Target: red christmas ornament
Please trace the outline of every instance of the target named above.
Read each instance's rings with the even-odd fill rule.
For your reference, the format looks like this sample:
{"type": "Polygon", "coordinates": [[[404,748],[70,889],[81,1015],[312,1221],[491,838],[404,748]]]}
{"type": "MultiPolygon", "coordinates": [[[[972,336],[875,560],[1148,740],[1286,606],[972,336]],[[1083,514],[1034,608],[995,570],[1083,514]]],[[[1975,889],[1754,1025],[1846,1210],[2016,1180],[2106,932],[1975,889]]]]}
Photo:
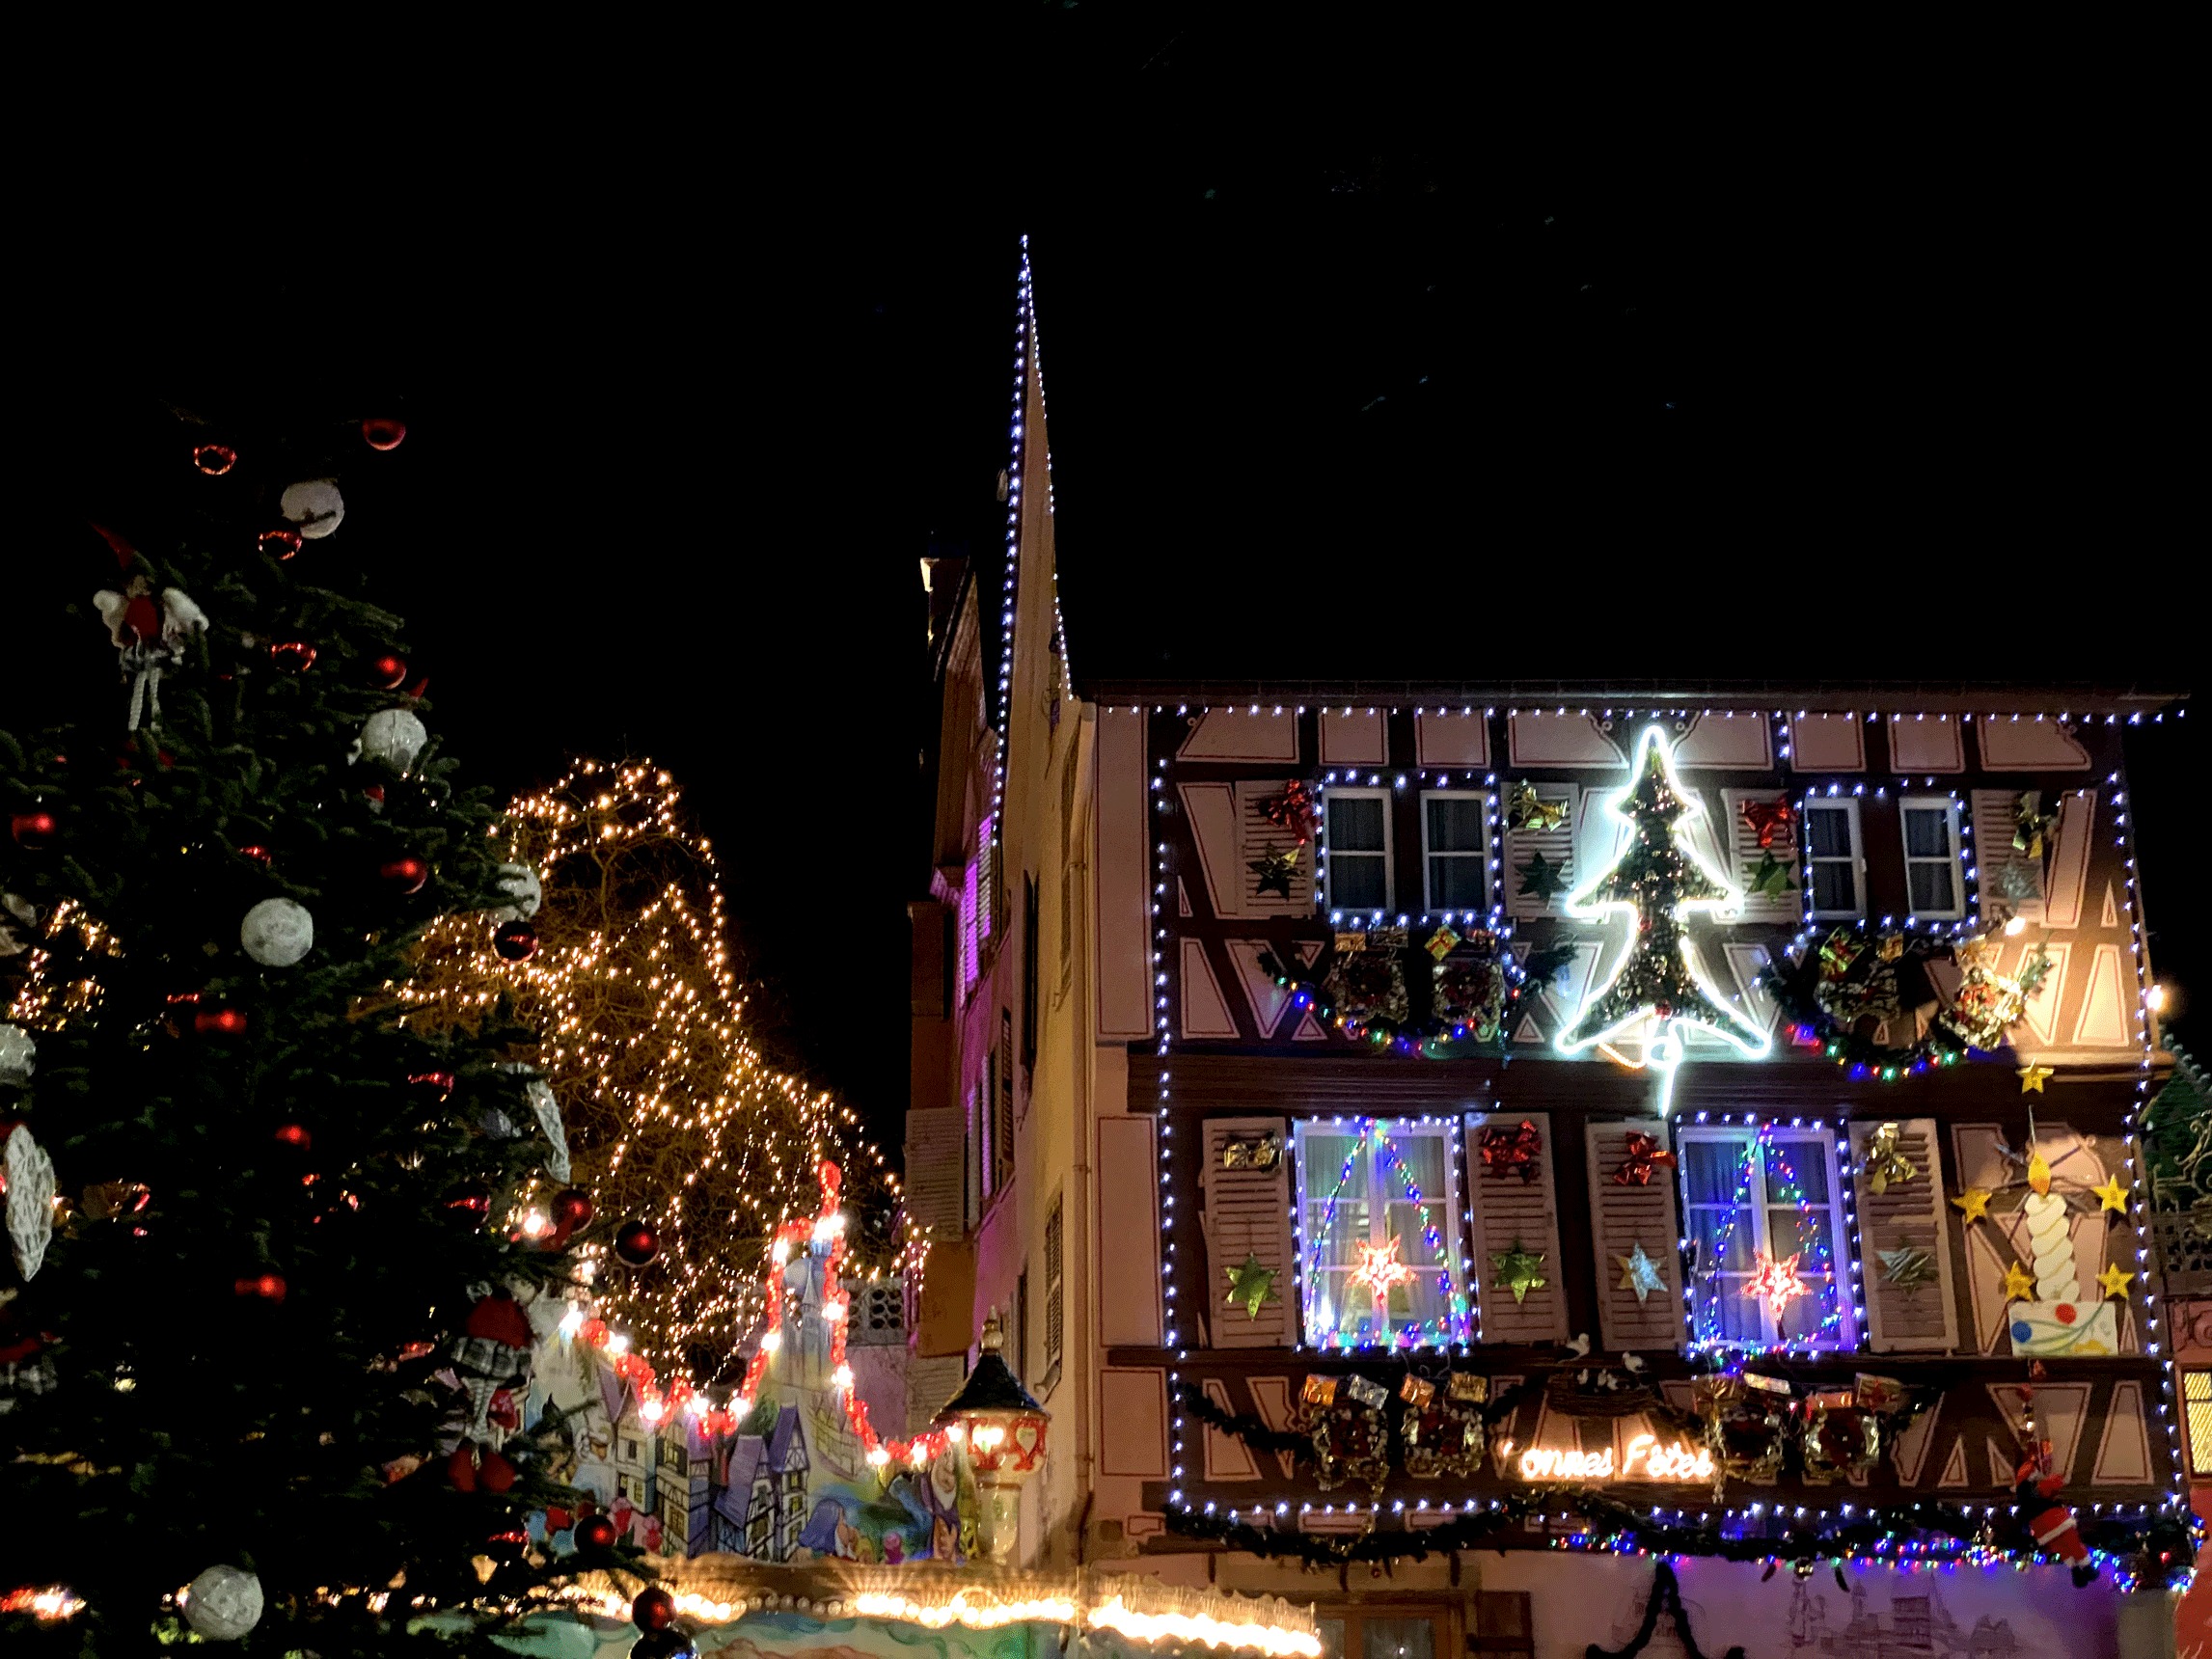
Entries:
{"type": "Polygon", "coordinates": [[[649,1633],[667,1629],[673,1620],[676,1611],[674,1598],[670,1592],[656,1586],[640,1591],[633,1602],[632,1618],[641,1630],[649,1633]]]}
{"type": "Polygon", "coordinates": [[[478,1487],[478,1472],[474,1448],[467,1443],[456,1448],[447,1460],[446,1467],[448,1478],[453,1486],[464,1492],[474,1492],[478,1487]]]}
{"type": "Polygon", "coordinates": [[[233,1007],[218,1007],[199,1010],[194,1016],[194,1029],[203,1034],[215,1034],[232,1036],[243,1034],[248,1027],[248,1018],[244,1011],[233,1007]]]}
{"type": "Polygon", "coordinates": [[[264,1272],[258,1275],[238,1277],[234,1282],[234,1294],[240,1297],[253,1297],[280,1304],[285,1300],[287,1289],[287,1283],[283,1277],[273,1272],[264,1272]]]}
{"type": "Polygon", "coordinates": [[[291,640],[274,643],[270,647],[270,655],[273,666],[287,672],[303,673],[313,666],[317,655],[316,648],[306,640],[291,640]]]}
{"type": "Polygon", "coordinates": [[[43,810],[14,814],[11,821],[12,835],[17,844],[30,851],[41,850],[51,843],[58,831],[57,822],[52,814],[43,810]]]}
{"type": "Polygon", "coordinates": [[[483,1488],[495,1494],[502,1494],[512,1488],[519,1475],[513,1464],[498,1452],[489,1452],[483,1455],[478,1473],[478,1479],[483,1488]]]}
{"type": "Polygon", "coordinates": [[[530,1541],[527,1533],[519,1530],[507,1529],[491,1535],[487,1537],[484,1552],[497,1560],[511,1561],[519,1560],[527,1550],[530,1541]]]}
{"type": "Polygon", "coordinates": [[[594,1206],[590,1197],[583,1188],[569,1187],[556,1194],[549,1207],[550,1215],[558,1231],[571,1232],[587,1224],[594,1213],[594,1206]]]}
{"type": "Polygon", "coordinates": [[[235,849],[240,857],[251,859],[265,868],[269,866],[272,856],[268,848],[259,844],[248,844],[235,849]]]}
{"type": "Polygon", "coordinates": [[[656,1231],[639,1219],[624,1225],[616,1234],[614,1240],[614,1250],[618,1259],[627,1265],[641,1268],[650,1264],[658,1254],[658,1240],[656,1231]]]}
{"type": "Polygon", "coordinates": [[[458,1187],[447,1201],[447,1207],[451,1210],[478,1217],[487,1216],[491,1199],[490,1189],[484,1183],[469,1182],[458,1187]]]}
{"type": "Polygon", "coordinates": [[[617,1530],[612,1520],[600,1513],[584,1517],[575,1524],[574,1539],[580,1551],[604,1552],[613,1549],[618,1537],[617,1530]]]}
{"type": "Polygon", "coordinates": [[[312,1149],[312,1133],[303,1126],[293,1122],[279,1127],[274,1132],[273,1138],[280,1143],[303,1152],[312,1149]]]}
{"type": "Polygon", "coordinates": [[[1662,1148],[1657,1140],[1650,1135],[1632,1131],[1626,1135],[1625,1161],[1612,1178],[1613,1183],[1650,1185],[1656,1166],[1676,1167],[1676,1156],[1662,1148]]]}
{"type": "Polygon", "coordinates": [[[450,1098],[455,1086],[456,1079],[451,1072],[433,1071],[408,1075],[407,1082],[434,1094],[437,1101],[442,1101],[450,1098]]]}
{"type": "Polygon", "coordinates": [[[372,661],[369,666],[369,672],[373,684],[382,690],[396,690],[405,679],[408,666],[404,659],[396,654],[388,653],[372,661]]]}
{"type": "Polygon", "coordinates": [[[388,418],[367,418],[362,422],[362,431],[364,439],[371,449],[381,451],[389,451],[398,448],[405,436],[407,428],[403,422],[388,418]]]}
{"type": "Polygon", "coordinates": [[[414,894],[423,887],[429,876],[429,868],[423,860],[410,856],[386,861],[380,866],[379,875],[385,883],[402,894],[414,894]]]}
{"type": "Polygon", "coordinates": [[[304,538],[299,530],[288,529],[278,529],[260,532],[258,539],[259,548],[263,554],[282,561],[288,560],[298,554],[304,544],[304,538]]]}
{"type": "Polygon", "coordinates": [[[386,792],[383,784],[372,784],[366,787],[363,792],[366,799],[371,803],[372,809],[380,809],[386,799],[386,792]]]}
{"type": "Polygon", "coordinates": [[[502,959],[510,962],[526,961],[534,955],[538,946],[537,932],[528,921],[517,919],[502,924],[493,935],[493,948],[502,959]]]}
{"type": "Polygon", "coordinates": [[[235,465],[237,457],[233,449],[221,444],[207,443],[195,446],[192,453],[193,465],[205,476],[218,476],[228,473],[235,465]]]}

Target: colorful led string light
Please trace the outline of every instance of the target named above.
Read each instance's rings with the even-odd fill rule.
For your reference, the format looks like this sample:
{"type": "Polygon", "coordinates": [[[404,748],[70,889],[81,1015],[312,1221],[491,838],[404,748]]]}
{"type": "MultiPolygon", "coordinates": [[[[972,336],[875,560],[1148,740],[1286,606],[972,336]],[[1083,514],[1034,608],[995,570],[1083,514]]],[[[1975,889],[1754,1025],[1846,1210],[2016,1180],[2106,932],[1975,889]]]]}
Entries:
{"type": "MultiPolygon", "coordinates": [[[[1373,1346],[1400,1348],[1435,1347],[1471,1342],[1471,1304],[1460,1283],[1443,1235],[1390,1129],[1393,1119],[1352,1119],[1352,1147],[1341,1165],[1306,1249],[1306,1312],[1320,1338],[1318,1312],[1324,1304],[1323,1274],[1338,1265],[1322,1260],[1331,1237],[1338,1203],[1352,1178],[1362,1148],[1369,1149],[1378,1169],[1394,1170],[1406,1201],[1415,1207],[1423,1239],[1432,1256],[1432,1265],[1406,1265],[1414,1273],[1433,1270],[1446,1313],[1432,1320],[1411,1321],[1389,1331],[1387,1312],[1383,1314],[1387,1339],[1379,1344],[1369,1339],[1369,1321],[1363,1318],[1351,1327],[1344,1324],[1346,1310],[1340,1312],[1335,1328],[1316,1345],[1347,1351],[1373,1346]]],[[[1295,1231],[1305,1232],[1302,1215],[1295,1231]]],[[[1300,1140],[1301,1175],[1304,1141],[1300,1140]]],[[[1453,1166],[1447,1150],[1447,1172],[1453,1166]]]]}

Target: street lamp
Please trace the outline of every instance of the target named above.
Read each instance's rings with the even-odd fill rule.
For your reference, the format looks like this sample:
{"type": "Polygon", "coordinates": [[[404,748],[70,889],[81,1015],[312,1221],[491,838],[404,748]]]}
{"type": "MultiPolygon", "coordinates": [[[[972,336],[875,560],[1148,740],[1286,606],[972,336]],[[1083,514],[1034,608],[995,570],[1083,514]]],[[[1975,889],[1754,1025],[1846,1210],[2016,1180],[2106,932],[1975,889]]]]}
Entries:
{"type": "Polygon", "coordinates": [[[974,1474],[982,1504],[981,1536],[990,1561],[997,1565],[1008,1564],[1019,1534],[1018,1502],[1020,1488],[1042,1462],[1050,1415],[1028,1395],[1001,1356],[1005,1334],[996,1310],[986,1320],[979,1342],[980,1355],[960,1390],[935,1417],[935,1425],[961,1445],[974,1474]]]}

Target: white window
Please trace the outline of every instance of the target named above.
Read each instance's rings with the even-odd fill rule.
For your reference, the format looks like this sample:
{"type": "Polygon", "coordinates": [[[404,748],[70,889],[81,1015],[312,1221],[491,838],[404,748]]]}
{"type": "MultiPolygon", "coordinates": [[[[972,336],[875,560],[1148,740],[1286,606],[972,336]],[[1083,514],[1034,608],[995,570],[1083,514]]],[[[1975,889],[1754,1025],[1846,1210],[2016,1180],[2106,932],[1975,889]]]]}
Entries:
{"type": "Polygon", "coordinates": [[[1816,799],[1808,802],[1806,812],[1808,845],[1807,881],[1812,915],[1816,918],[1859,917],[1864,914],[1864,862],[1860,830],[1859,802],[1855,798],[1816,799]]]}
{"type": "Polygon", "coordinates": [[[1910,915],[1917,918],[1955,919],[1964,916],[1963,884],[1961,878],[1958,802],[1947,797],[1907,797],[1899,801],[1910,915]]]}
{"type": "Polygon", "coordinates": [[[1383,911],[1393,904],[1390,793],[1380,789],[1329,788],[1325,795],[1328,904],[1332,910],[1383,911]]]}
{"type": "Polygon", "coordinates": [[[1697,1343],[1848,1349],[1856,1346],[1856,1295],[1839,1215],[1835,1133],[1827,1129],[1684,1126],[1679,1132],[1679,1175],[1684,1204],[1684,1234],[1695,1254],[1690,1276],[1692,1338],[1697,1343]],[[1785,1292],[1778,1300],[1761,1293],[1761,1272],[1767,1285],[1785,1292]]]}
{"type": "Polygon", "coordinates": [[[1450,1126],[1355,1119],[1300,1122],[1296,1130],[1300,1298],[1306,1343],[1328,1346],[1439,1346],[1471,1341],[1469,1306],[1461,1271],[1461,1214],[1450,1126]]]}
{"type": "Polygon", "coordinates": [[[1487,911],[1490,908],[1489,828],[1490,799],[1486,793],[1469,791],[1431,791],[1421,795],[1424,868],[1424,906],[1431,911],[1487,911]]]}

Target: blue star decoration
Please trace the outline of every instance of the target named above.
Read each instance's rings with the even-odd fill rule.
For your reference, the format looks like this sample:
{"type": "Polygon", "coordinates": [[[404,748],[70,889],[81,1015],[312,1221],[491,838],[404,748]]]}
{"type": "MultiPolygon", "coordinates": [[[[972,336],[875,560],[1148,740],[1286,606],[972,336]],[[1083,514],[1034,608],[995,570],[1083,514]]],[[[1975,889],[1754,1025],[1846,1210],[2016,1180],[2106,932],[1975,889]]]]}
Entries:
{"type": "Polygon", "coordinates": [[[1640,1304],[1645,1302],[1652,1292],[1664,1292],[1667,1287],[1657,1263],[1648,1255],[1641,1242],[1636,1241],[1628,1255],[1615,1258],[1625,1269],[1619,1288],[1635,1290],[1640,1304]]]}

